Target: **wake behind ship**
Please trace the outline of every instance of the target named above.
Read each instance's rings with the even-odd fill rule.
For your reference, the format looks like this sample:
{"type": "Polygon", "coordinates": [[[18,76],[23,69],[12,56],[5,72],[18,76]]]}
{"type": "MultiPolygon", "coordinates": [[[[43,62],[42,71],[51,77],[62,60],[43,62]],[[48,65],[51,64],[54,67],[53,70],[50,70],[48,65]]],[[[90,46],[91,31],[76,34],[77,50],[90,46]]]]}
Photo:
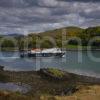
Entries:
{"type": "Polygon", "coordinates": [[[26,51],[23,51],[20,53],[20,57],[23,57],[21,58],[26,57],[53,57],[51,56],[59,57],[63,57],[65,54],[66,53],[59,48],[51,48],[49,49],[41,49],[43,50],[39,49],[34,49],[26,51]]]}

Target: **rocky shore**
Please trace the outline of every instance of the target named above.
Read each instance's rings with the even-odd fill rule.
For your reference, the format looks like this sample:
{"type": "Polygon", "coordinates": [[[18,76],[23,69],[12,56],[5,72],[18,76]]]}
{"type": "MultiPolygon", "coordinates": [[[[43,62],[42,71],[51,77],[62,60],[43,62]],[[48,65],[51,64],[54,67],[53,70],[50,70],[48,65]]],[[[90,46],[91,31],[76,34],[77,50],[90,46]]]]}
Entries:
{"type": "MultiPolygon", "coordinates": [[[[40,99],[39,99],[40,97],[44,95],[59,96],[70,96],[77,92],[78,91],[80,91],[81,87],[92,86],[96,85],[100,85],[100,79],[91,77],[84,76],[80,75],[75,75],[77,74],[70,73],[56,69],[42,69],[38,71],[22,71],[18,72],[10,71],[5,71],[1,70],[0,73],[0,82],[8,82],[17,83],[19,85],[27,84],[28,85],[31,87],[30,91],[26,94],[25,95],[24,94],[20,94],[20,96],[23,96],[24,95],[26,98],[30,97],[29,98],[33,97],[31,98],[38,98],[38,99],[35,100],[42,100],[40,99]]],[[[8,99],[11,100],[13,99],[8,99]]],[[[29,99],[25,99],[28,100],[29,100],[29,99]]],[[[16,98],[15,100],[17,100],[16,98]]],[[[18,100],[20,100],[19,98],[18,100]]],[[[44,98],[43,100],[45,100],[44,98]]],[[[17,99],[17,96],[16,97],[17,99]]]]}

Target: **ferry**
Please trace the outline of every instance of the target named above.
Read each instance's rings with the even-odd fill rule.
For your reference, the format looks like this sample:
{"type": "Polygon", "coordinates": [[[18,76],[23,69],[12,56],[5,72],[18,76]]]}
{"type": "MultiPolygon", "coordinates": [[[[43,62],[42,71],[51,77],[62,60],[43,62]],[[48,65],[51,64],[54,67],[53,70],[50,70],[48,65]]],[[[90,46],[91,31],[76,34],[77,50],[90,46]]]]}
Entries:
{"type": "Polygon", "coordinates": [[[26,51],[22,51],[20,54],[20,57],[23,57],[21,58],[26,57],[53,57],[51,56],[58,57],[64,57],[65,53],[64,51],[63,51],[59,48],[51,48],[49,49],[34,49],[26,51]]]}

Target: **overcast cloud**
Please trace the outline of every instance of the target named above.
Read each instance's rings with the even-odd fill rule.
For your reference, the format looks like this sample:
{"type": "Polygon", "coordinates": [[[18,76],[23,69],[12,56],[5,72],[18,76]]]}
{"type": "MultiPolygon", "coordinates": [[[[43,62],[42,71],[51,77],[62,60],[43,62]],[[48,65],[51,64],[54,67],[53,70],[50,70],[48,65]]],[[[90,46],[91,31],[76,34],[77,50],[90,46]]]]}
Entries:
{"type": "Polygon", "coordinates": [[[57,28],[61,27],[74,26],[85,27],[96,26],[100,25],[100,0],[0,0],[0,33],[2,34],[9,33],[21,33],[26,34],[32,32],[39,32],[57,28]]]}

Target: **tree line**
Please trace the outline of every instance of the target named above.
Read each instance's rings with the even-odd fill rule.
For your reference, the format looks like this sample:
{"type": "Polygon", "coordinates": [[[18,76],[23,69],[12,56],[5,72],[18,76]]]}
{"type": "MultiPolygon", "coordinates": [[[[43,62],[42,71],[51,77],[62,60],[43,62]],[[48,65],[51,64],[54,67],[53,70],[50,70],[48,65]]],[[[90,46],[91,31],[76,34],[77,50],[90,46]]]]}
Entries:
{"type": "MultiPolygon", "coordinates": [[[[69,40],[67,39],[71,38],[76,37],[80,38],[82,42],[81,45],[83,46],[87,46],[89,41],[93,38],[96,37],[98,37],[98,39],[93,42],[92,45],[98,47],[100,46],[100,42],[99,38],[100,34],[100,28],[99,26],[97,27],[90,27],[86,29],[84,29],[76,27],[70,27],[58,29],[52,30],[46,32],[38,33],[39,34],[35,33],[31,33],[26,36],[19,36],[15,37],[17,36],[12,37],[8,36],[7,37],[5,36],[0,36],[0,47],[3,48],[14,48],[16,45],[17,49],[22,50],[26,48],[32,49],[30,48],[36,48],[40,46],[40,48],[51,48],[56,46],[60,48],[62,47],[62,43],[63,39],[69,40]],[[63,30],[65,30],[65,32],[63,35],[63,30]]],[[[69,43],[69,45],[78,45],[76,40],[70,40],[69,43]]],[[[66,48],[66,45],[65,46],[66,48]]]]}

